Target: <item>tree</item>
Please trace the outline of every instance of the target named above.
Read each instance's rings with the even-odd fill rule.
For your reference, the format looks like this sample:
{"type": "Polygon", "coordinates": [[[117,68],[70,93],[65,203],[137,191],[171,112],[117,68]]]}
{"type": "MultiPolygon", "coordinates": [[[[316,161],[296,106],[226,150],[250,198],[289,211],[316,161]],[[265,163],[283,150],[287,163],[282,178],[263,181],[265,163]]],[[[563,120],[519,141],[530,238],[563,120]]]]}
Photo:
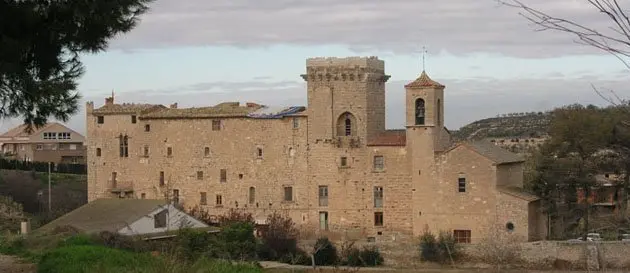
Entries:
{"type": "Polygon", "coordinates": [[[42,0],[0,0],[0,117],[5,118],[22,116],[29,132],[33,126],[42,127],[51,116],[64,122],[77,112],[79,95],[76,91],[78,79],[85,71],[79,57],[83,53],[96,53],[106,49],[109,40],[119,34],[128,32],[136,26],[140,16],[148,10],[148,4],[154,0],[130,0],[108,1],[82,0],[64,1],[42,0]]]}

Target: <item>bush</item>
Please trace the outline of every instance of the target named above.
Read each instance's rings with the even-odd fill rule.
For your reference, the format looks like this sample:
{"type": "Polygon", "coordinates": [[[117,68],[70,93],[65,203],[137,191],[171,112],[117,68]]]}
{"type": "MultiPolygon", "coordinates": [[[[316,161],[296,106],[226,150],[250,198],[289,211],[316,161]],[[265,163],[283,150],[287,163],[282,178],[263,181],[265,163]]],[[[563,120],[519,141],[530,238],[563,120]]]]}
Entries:
{"type": "Polygon", "coordinates": [[[377,266],[382,265],[384,260],[379,250],[375,246],[369,247],[365,247],[361,250],[352,246],[344,251],[342,264],[350,266],[358,267],[373,266],[377,266]]]}
{"type": "Polygon", "coordinates": [[[211,257],[215,257],[219,256],[217,247],[218,245],[213,235],[208,233],[204,231],[198,231],[187,229],[182,229],[178,234],[178,241],[179,253],[184,259],[191,260],[196,260],[203,256],[211,257]]]}
{"type": "Polygon", "coordinates": [[[226,226],[223,226],[221,231],[218,235],[218,246],[222,251],[221,256],[223,258],[245,260],[250,260],[256,258],[257,248],[257,241],[254,234],[254,227],[252,223],[246,222],[234,222],[226,226]]]}
{"type": "Polygon", "coordinates": [[[336,247],[332,244],[328,238],[324,237],[323,238],[319,238],[316,242],[314,246],[313,253],[314,253],[315,265],[333,265],[337,263],[338,259],[337,251],[336,247]]]}
{"type": "Polygon", "coordinates": [[[457,256],[458,250],[455,239],[450,233],[446,232],[441,232],[436,240],[436,236],[427,230],[426,229],[420,238],[420,249],[421,259],[424,261],[443,263],[451,261],[451,259],[455,260],[457,256]]]}
{"type": "Polygon", "coordinates": [[[267,260],[278,260],[282,257],[290,256],[290,254],[297,254],[297,238],[299,233],[294,223],[291,218],[282,215],[274,212],[274,213],[268,216],[266,229],[262,234],[262,244],[259,253],[259,258],[267,260]]]}

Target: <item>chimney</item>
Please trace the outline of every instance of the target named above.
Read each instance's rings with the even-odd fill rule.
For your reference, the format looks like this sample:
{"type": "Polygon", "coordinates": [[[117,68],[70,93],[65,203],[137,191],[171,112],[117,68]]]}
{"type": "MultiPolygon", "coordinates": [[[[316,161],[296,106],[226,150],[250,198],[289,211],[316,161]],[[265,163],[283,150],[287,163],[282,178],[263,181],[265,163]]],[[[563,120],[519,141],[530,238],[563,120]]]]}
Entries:
{"type": "Polygon", "coordinates": [[[114,103],[114,98],[112,97],[108,97],[106,98],[105,99],[105,105],[113,105],[114,103]]]}
{"type": "Polygon", "coordinates": [[[177,109],[178,107],[178,103],[174,103],[170,105],[170,108],[173,109],[177,109]]]}

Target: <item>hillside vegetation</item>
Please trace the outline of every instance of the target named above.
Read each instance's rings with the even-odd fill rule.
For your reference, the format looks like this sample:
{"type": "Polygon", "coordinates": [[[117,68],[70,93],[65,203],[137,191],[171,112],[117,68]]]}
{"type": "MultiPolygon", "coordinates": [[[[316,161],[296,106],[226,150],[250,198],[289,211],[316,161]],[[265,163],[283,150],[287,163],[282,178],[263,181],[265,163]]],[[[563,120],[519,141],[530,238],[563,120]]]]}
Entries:
{"type": "Polygon", "coordinates": [[[551,112],[529,112],[525,113],[517,113],[503,114],[496,117],[479,120],[471,123],[462,127],[456,131],[452,131],[452,136],[457,140],[472,140],[488,138],[508,138],[537,137],[547,135],[552,116],[551,112]]]}

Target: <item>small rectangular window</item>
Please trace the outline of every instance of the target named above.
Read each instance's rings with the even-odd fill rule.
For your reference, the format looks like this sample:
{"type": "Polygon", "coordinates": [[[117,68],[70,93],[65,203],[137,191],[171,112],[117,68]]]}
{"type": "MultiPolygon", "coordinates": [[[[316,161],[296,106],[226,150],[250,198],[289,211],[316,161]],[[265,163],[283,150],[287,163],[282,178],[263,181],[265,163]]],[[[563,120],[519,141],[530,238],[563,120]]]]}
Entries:
{"type": "Polygon", "coordinates": [[[179,191],[178,189],[174,189],[173,192],[173,196],[172,200],[174,204],[179,204],[179,191]]]}
{"type": "Polygon", "coordinates": [[[97,123],[99,124],[103,124],[104,122],[104,116],[98,116],[97,119],[97,123]]]}
{"type": "Polygon", "coordinates": [[[149,157],[149,148],[146,144],[143,148],[143,156],[145,157],[149,157]]]}
{"type": "Polygon", "coordinates": [[[160,171],[159,176],[159,184],[160,186],[164,186],[165,184],[165,176],[164,171],[160,171]]]}
{"type": "Polygon", "coordinates": [[[207,205],[207,193],[205,192],[200,192],[200,204],[203,205],[207,205]]]}
{"type": "Polygon", "coordinates": [[[466,192],[466,178],[462,177],[458,178],[458,192],[462,193],[465,192],[466,192]]]}
{"type": "Polygon", "coordinates": [[[145,132],[149,132],[151,129],[150,124],[145,124],[145,132]]]}
{"type": "Polygon", "coordinates": [[[137,123],[137,119],[136,115],[132,115],[131,118],[131,122],[132,124],[136,124],[137,123]]]}
{"type": "Polygon", "coordinates": [[[299,121],[297,117],[293,117],[292,122],[293,120],[293,129],[295,129],[299,128],[299,121]]]}
{"type": "Polygon", "coordinates": [[[167,147],[167,156],[170,157],[172,156],[172,147],[167,147]]]}
{"type": "Polygon", "coordinates": [[[197,179],[199,180],[203,180],[203,171],[197,171],[197,179]]]}
{"type": "Polygon", "coordinates": [[[376,186],[375,188],[374,186],[374,207],[377,208],[382,208],[383,206],[383,187],[376,186]]]}
{"type": "Polygon", "coordinates": [[[284,187],[284,201],[293,201],[293,188],[291,186],[288,186],[284,187]]]}
{"type": "Polygon", "coordinates": [[[101,148],[96,148],[96,156],[99,157],[101,156],[101,148]]]}
{"type": "Polygon", "coordinates": [[[209,157],[210,155],[210,149],[209,147],[205,147],[204,150],[204,155],[205,157],[209,157]]]}
{"type": "Polygon", "coordinates": [[[212,129],[213,131],[217,131],[221,130],[221,120],[213,120],[212,123],[212,129]]]}
{"type": "Polygon", "coordinates": [[[319,186],[319,206],[324,207],[328,206],[328,187],[326,186],[319,186]]]}
{"type": "Polygon", "coordinates": [[[222,206],[222,195],[216,195],[216,205],[218,206],[222,206]]]}
{"type": "Polygon", "coordinates": [[[383,212],[374,212],[374,225],[377,226],[383,226],[383,212]]]}
{"type": "Polygon", "coordinates": [[[257,148],[257,156],[258,158],[262,158],[263,154],[263,152],[262,148],[257,148]]]}
{"type": "Polygon", "coordinates": [[[454,230],[453,232],[454,238],[456,243],[471,243],[471,230],[454,230]]]}
{"type": "MultiPolygon", "coordinates": [[[[43,150],[43,145],[41,144],[37,144],[36,146],[36,150],[43,150]]],[[[99,156],[101,155],[96,155],[99,156]]]]}
{"type": "Polygon", "coordinates": [[[340,163],[341,165],[341,167],[347,167],[347,157],[341,157],[340,163]]]}
{"type": "Polygon", "coordinates": [[[227,180],[227,170],[225,169],[221,169],[220,172],[220,182],[226,182],[227,180]]]}
{"type": "Polygon", "coordinates": [[[146,199],[146,193],[141,193],[141,199],[146,199]]]}
{"type": "Polygon", "coordinates": [[[384,168],[384,157],[379,155],[380,156],[374,156],[373,161],[373,169],[376,170],[383,170],[384,168]]]}

